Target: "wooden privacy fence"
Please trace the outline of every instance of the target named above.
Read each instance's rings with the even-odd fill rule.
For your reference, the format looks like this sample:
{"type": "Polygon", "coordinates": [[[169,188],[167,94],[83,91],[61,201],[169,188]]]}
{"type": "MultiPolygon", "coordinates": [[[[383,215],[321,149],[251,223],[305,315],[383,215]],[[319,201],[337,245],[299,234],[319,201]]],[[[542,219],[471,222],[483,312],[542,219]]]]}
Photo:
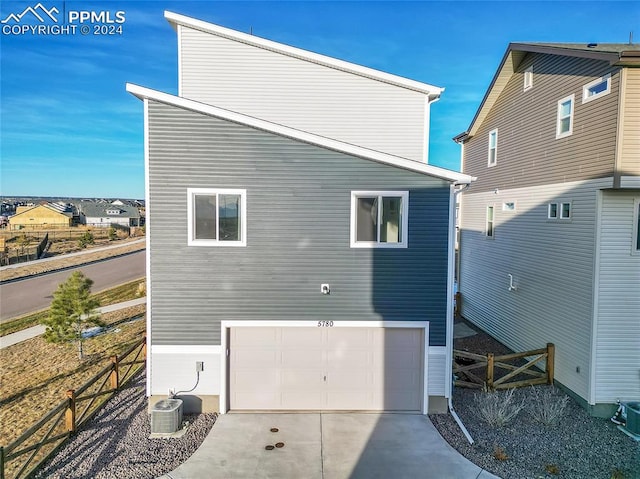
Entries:
{"type": "Polygon", "coordinates": [[[482,355],[459,350],[453,350],[454,361],[453,373],[456,378],[453,385],[470,388],[486,388],[491,390],[512,388],[540,384],[553,384],[555,345],[549,342],[546,348],[511,354],[496,356],[492,353],[482,355]],[[531,370],[533,366],[540,364],[544,359],[546,362],[545,371],[539,371],[531,370]],[[519,365],[512,364],[507,361],[520,361],[532,357],[525,364],[519,365]],[[496,369],[510,371],[498,378],[496,374],[496,369]],[[530,378],[524,379],[512,380],[523,375],[530,378]]]}
{"type": "Polygon", "coordinates": [[[0,447],[0,479],[18,479],[28,477],[61,446],[68,437],[97,413],[101,406],[132,378],[137,371],[144,366],[146,354],[146,337],[144,337],[120,356],[110,356],[108,365],[77,389],[65,391],[65,400],[49,411],[35,424],[9,445],[0,447]]]}

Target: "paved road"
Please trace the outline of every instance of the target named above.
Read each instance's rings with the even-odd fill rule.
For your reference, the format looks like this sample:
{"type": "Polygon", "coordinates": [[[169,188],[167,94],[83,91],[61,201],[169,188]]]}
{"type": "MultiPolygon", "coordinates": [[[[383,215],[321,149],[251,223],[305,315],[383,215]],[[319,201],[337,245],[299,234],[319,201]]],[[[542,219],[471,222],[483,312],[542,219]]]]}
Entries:
{"type": "Polygon", "coordinates": [[[58,284],[65,281],[74,271],[79,270],[94,281],[92,291],[96,292],[116,286],[145,276],[145,251],[141,250],[124,256],[118,257],[87,265],[83,265],[65,270],[7,283],[0,286],[0,322],[48,307],[51,302],[53,293],[57,288],[58,284]]]}

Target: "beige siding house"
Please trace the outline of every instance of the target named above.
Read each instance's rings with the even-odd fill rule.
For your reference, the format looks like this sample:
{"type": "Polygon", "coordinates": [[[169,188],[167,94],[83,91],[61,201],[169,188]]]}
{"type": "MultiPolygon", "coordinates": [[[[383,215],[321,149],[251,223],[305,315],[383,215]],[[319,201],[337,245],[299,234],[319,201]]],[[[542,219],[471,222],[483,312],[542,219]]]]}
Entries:
{"type": "Polygon", "coordinates": [[[44,204],[42,205],[18,207],[16,214],[9,218],[10,229],[17,230],[28,228],[32,229],[39,228],[64,227],[71,227],[73,219],[73,214],[70,209],[56,204],[44,204]]]}
{"type": "Polygon", "coordinates": [[[478,178],[463,195],[461,202],[460,268],[459,279],[463,316],[517,351],[541,347],[548,342],[556,343],[556,379],[594,414],[607,415],[617,400],[640,400],[640,160],[640,44],[560,44],[524,43],[510,44],[489,89],[468,130],[454,139],[462,145],[463,172],[478,178]]]}

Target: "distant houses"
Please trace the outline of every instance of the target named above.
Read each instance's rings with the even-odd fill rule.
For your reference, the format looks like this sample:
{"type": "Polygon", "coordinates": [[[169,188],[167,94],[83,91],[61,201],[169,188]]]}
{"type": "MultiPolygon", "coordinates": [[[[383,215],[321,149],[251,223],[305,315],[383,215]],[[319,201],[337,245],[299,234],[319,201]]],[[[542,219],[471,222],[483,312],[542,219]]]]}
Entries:
{"type": "Polygon", "coordinates": [[[88,226],[101,227],[121,226],[124,227],[134,227],[141,226],[141,216],[138,207],[126,204],[119,200],[110,203],[106,202],[81,202],[78,206],[79,219],[80,223],[88,226]]]}
{"type": "Polygon", "coordinates": [[[73,223],[73,206],[57,203],[47,203],[47,204],[24,206],[18,206],[16,210],[16,214],[9,218],[9,228],[12,230],[18,230],[28,228],[71,227],[73,223]]]}

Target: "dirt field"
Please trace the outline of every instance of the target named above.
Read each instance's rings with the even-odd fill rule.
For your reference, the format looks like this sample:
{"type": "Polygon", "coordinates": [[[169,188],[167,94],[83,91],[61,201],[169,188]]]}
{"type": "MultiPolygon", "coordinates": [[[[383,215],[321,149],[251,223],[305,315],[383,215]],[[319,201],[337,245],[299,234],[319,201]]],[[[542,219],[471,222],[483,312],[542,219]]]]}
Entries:
{"type": "MultiPolygon", "coordinates": [[[[84,349],[86,357],[84,361],[79,361],[75,344],[58,345],[45,342],[41,336],[0,350],[0,437],[1,445],[7,445],[62,400],[67,389],[76,389],[108,364],[109,356],[120,353],[142,338],[145,333],[146,323],[143,319],[129,323],[120,324],[111,331],[96,337],[84,340],[84,349]]],[[[102,319],[110,323],[145,313],[145,305],[139,306],[103,315],[102,319]]]]}

